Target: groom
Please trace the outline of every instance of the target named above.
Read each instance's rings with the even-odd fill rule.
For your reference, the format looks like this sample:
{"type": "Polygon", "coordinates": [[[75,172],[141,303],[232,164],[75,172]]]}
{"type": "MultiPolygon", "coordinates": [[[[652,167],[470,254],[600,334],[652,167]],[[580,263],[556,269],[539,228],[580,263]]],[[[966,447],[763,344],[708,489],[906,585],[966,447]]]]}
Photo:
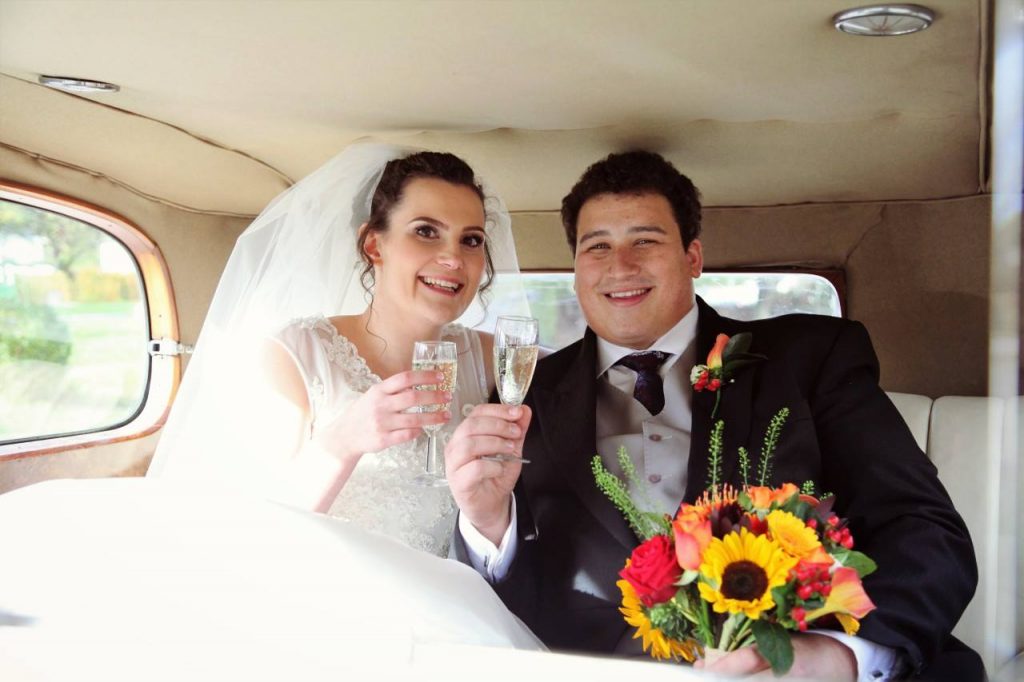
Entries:
{"type": "MultiPolygon", "coordinates": [[[[507,605],[553,650],[629,654],[632,632],[619,613],[618,571],[638,542],[619,513],[595,486],[589,462],[597,452],[614,471],[617,448],[624,444],[662,512],[673,514],[682,500],[693,501],[704,489],[714,394],[690,388],[690,369],[706,359],[717,334],[751,333],[752,351],[767,359],[738,371],[733,382],[722,387],[717,417],[725,420],[723,478],[738,482],[737,448],[744,445],[755,458],[770,418],[783,406],[791,410],[774,458],[773,483],[815,481],[817,490],[835,493],[837,514],[848,519],[858,549],[875,559],[880,569],[863,583],[878,608],[864,619],[858,638],[834,632],[794,636],[796,659],[791,674],[811,678],[886,680],[921,671],[929,679],[983,679],[980,658],[948,635],[974,592],[977,571],[970,539],[929,461],[878,384],[878,364],[866,331],[859,323],[818,316],[794,316],[744,323],[721,317],[694,294],[693,283],[703,268],[699,195],[692,183],[661,156],[643,151],[611,155],[590,167],[562,203],[562,219],[575,259],[576,292],[589,326],[583,339],[539,362],[525,406],[481,405],[457,429],[446,450],[448,478],[461,512],[454,553],[486,576],[507,605]],[[501,464],[478,459],[494,452],[521,453],[531,464],[501,464]]],[[[728,655],[706,669],[735,676],[764,670],[768,664],[751,648],[728,655]]]]}

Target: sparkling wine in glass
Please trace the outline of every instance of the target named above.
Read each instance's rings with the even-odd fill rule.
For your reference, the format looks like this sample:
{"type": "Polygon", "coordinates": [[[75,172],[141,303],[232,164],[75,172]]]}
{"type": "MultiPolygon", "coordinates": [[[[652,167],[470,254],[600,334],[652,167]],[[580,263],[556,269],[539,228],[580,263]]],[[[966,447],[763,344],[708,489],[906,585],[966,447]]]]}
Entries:
{"type": "MultiPolygon", "coordinates": [[[[454,393],[456,384],[457,368],[457,352],[455,343],[444,341],[418,341],[414,345],[412,369],[418,371],[436,371],[444,375],[440,383],[416,386],[417,390],[436,390],[454,393]]],[[[434,424],[423,427],[428,439],[425,471],[416,479],[421,485],[442,486],[447,485],[445,474],[443,453],[438,448],[437,435],[443,424],[434,424]]],[[[450,409],[450,402],[419,406],[418,412],[435,412],[450,409]]]]}
{"type": "MultiPolygon", "coordinates": [[[[502,403],[510,405],[521,405],[529,388],[538,357],[539,349],[538,341],[539,327],[537,319],[529,317],[509,316],[500,316],[497,321],[493,348],[494,370],[498,394],[502,403]]],[[[528,460],[504,454],[487,455],[483,458],[495,461],[520,461],[528,464],[528,460]]]]}

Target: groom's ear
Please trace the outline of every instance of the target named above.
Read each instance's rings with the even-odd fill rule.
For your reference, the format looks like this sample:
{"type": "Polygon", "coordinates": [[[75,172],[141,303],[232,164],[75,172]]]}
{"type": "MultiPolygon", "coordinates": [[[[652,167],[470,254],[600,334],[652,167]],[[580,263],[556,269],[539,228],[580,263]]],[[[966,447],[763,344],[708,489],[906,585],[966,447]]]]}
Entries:
{"type": "Polygon", "coordinates": [[[378,264],[381,260],[381,256],[379,246],[378,231],[370,229],[368,223],[365,223],[359,227],[363,252],[372,264],[378,264]]]}

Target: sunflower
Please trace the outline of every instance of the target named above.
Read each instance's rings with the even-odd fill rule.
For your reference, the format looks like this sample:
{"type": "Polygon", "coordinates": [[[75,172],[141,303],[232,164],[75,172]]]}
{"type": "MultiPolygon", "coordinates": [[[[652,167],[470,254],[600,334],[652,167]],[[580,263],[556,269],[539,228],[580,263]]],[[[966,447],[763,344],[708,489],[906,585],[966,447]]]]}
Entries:
{"type": "Polygon", "coordinates": [[[722,539],[714,538],[706,551],[700,568],[701,578],[698,587],[701,597],[712,605],[716,613],[743,613],[751,619],[757,619],[762,612],[775,607],[770,590],[785,583],[789,572],[797,562],[796,558],[788,555],[777,542],[765,536],[757,536],[742,528],[738,532],[731,532],[722,539]]]}
{"type": "Polygon", "coordinates": [[[643,651],[650,650],[650,654],[654,659],[665,660],[670,659],[690,662],[694,661],[698,652],[697,644],[691,640],[681,641],[670,638],[662,631],[652,625],[633,587],[625,580],[621,580],[616,583],[622,593],[622,605],[619,610],[624,615],[626,623],[638,629],[633,635],[634,639],[643,637],[643,651]]]}
{"type": "Polygon", "coordinates": [[[781,510],[774,510],[767,515],[766,519],[771,537],[790,555],[801,558],[809,556],[815,552],[821,545],[816,532],[812,529],[806,526],[804,522],[792,513],[781,510]]]}

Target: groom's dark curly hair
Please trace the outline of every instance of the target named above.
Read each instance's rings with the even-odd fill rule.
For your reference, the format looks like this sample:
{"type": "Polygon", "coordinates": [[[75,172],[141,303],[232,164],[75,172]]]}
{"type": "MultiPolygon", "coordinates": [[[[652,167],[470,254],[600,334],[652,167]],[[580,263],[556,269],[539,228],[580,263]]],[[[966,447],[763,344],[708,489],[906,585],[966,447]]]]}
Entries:
{"type": "Polygon", "coordinates": [[[577,226],[580,210],[587,201],[601,194],[624,194],[628,195],[661,194],[669,202],[680,231],[683,244],[687,247],[701,232],[701,214],[700,193],[689,178],[677,170],[672,164],[659,154],[640,150],[621,153],[614,153],[588,167],[580,179],[562,201],[561,216],[567,240],[574,254],[576,250],[577,226]]]}
{"type": "MultiPolygon", "coordinates": [[[[373,284],[373,265],[365,251],[365,242],[370,232],[384,232],[388,230],[391,210],[401,201],[404,189],[410,181],[419,178],[436,178],[452,184],[469,188],[485,203],[485,194],[476,179],[474,171],[465,161],[453,154],[445,152],[424,151],[389,161],[385,166],[371,200],[370,213],[366,229],[362,230],[357,239],[357,250],[365,264],[360,277],[364,288],[369,292],[373,284]]],[[[490,248],[485,240],[485,276],[479,287],[479,291],[485,291],[493,281],[494,269],[490,248]]]]}

